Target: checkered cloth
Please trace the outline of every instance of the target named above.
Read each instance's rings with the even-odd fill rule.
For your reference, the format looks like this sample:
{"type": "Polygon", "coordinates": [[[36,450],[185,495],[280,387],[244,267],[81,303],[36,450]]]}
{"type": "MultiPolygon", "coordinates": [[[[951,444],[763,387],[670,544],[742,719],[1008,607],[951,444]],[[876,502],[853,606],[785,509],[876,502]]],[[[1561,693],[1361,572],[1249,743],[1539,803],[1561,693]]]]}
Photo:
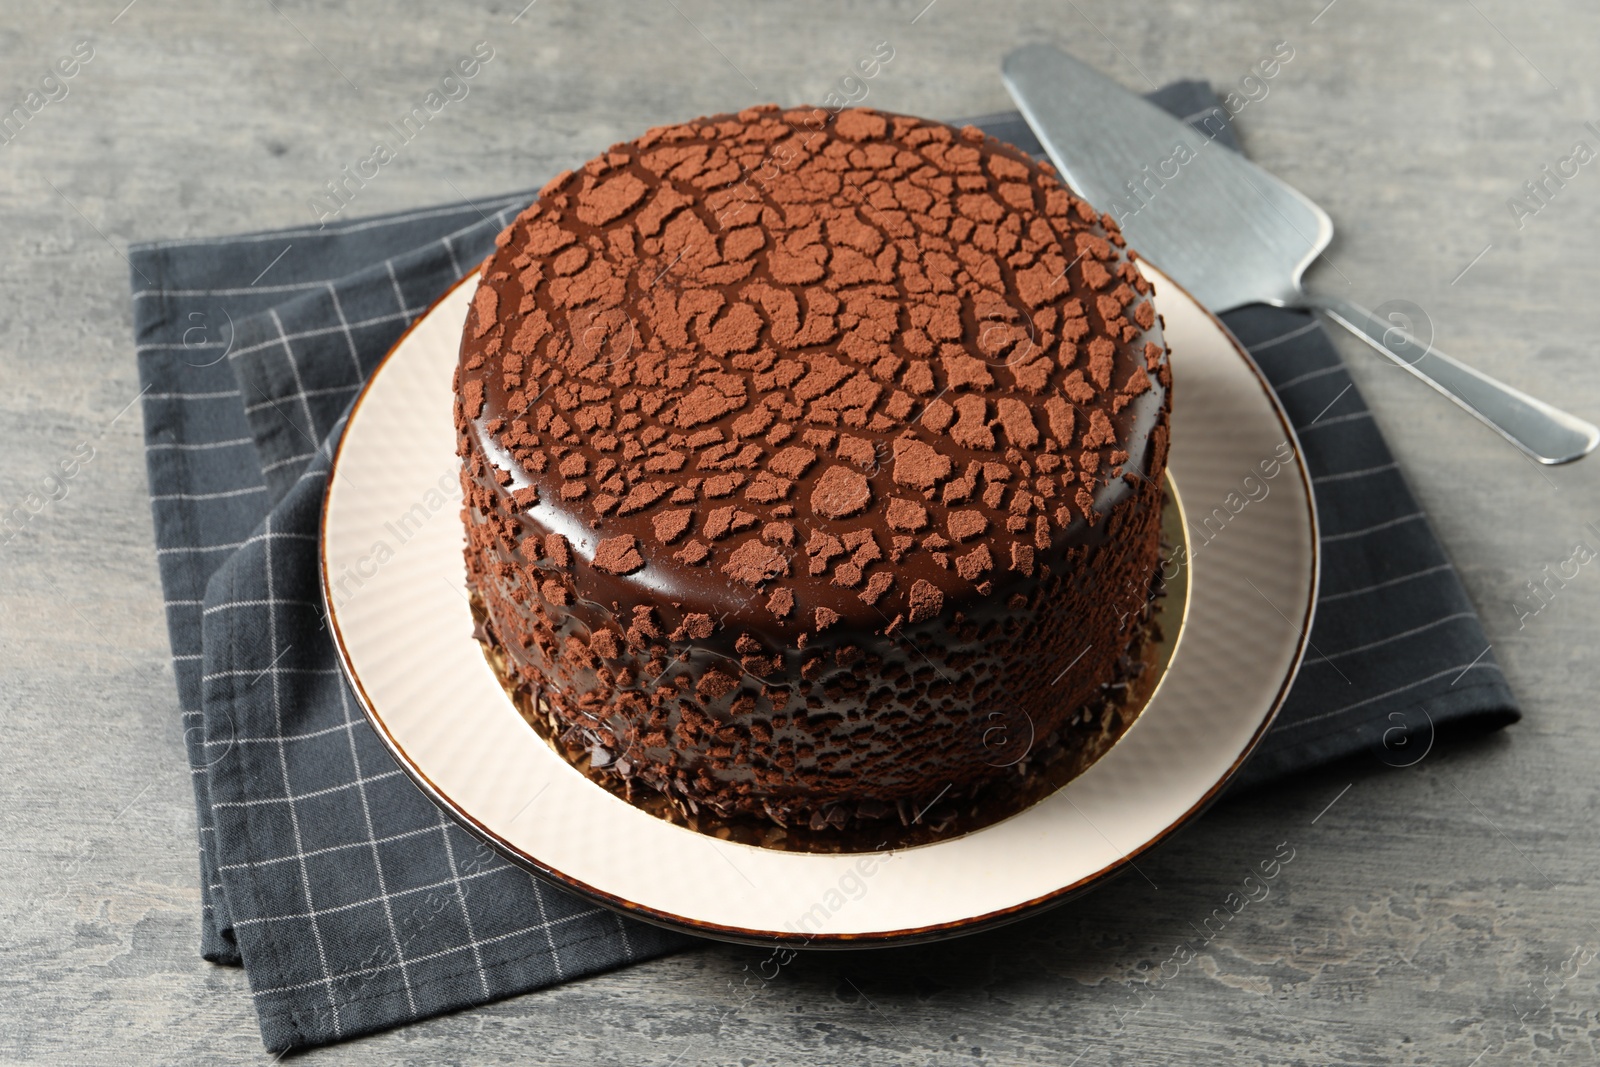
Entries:
{"type": "Polygon", "coordinates": [[[317,524],[331,453],[350,401],[373,365],[430,302],[486,255],[495,236],[530,198],[524,195],[308,230],[136,247],[132,256],[148,465],[160,569],[199,813],[205,958],[247,967],[265,1044],[272,1051],[335,1041],[633,962],[689,944],[691,939],[626,919],[549,886],[504,861],[445,817],[400,771],[369,727],[336,665],[318,587],[317,524]]]}
{"type": "MultiPolygon", "coordinates": [[[[317,520],[333,445],[360,384],[411,321],[491,250],[494,237],[532,197],[521,194],[308,229],[136,246],[130,251],[148,469],[160,571],[199,815],[206,959],[247,968],[266,1046],[273,1051],[332,1042],[648,958],[693,943],[691,939],[625,919],[535,880],[450,823],[396,767],[357,708],[323,624],[317,562],[317,520]]],[[[1380,754],[1409,751],[1397,743],[1446,723],[1505,724],[1518,716],[1471,606],[1334,350],[1313,319],[1299,312],[1254,307],[1228,316],[1228,324],[1252,348],[1299,428],[1324,521],[1324,587],[1308,661],[1278,723],[1244,773],[1257,783],[1377,745],[1380,754]]],[[[1216,98],[1200,83],[1181,83],[1156,94],[1158,103],[1193,119],[1209,114],[1216,98]]],[[[986,120],[989,130],[1038,155],[1038,145],[1015,114],[986,120]]]]}

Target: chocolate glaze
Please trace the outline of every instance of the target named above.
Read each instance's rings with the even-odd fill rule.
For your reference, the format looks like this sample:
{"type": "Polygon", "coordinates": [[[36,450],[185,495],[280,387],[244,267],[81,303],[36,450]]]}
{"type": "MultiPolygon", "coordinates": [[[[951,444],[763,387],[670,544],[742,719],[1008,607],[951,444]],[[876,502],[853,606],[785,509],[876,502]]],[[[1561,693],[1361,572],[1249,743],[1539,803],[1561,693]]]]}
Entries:
{"type": "Polygon", "coordinates": [[[838,114],[761,108],[654,130],[553,181],[497,241],[469,313],[455,387],[469,576],[512,670],[545,691],[557,717],[595,733],[617,773],[721,812],[825,825],[886,815],[902,802],[995,776],[983,738],[998,711],[1049,729],[1091,697],[1125,651],[1156,559],[1170,379],[1148,285],[1131,264],[1114,225],[1071,195],[1049,169],[978,131],[861,110],[838,114]]]}
{"type": "MultiPolygon", "coordinates": [[[[1141,615],[1144,621],[1117,667],[1116,677],[1103,683],[1099,693],[1050,735],[1041,736],[1031,727],[1020,736],[994,711],[983,739],[989,763],[1004,774],[961,790],[952,789],[914,803],[898,800],[893,817],[870,819],[851,818],[843,824],[777,826],[766,814],[721,817],[708,810],[693,811],[681,796],[657,791],[632,776],[624,778],[613,769],[614,757],[591,730],[560,720],[542,688],[528,686],[510,666],[504,652],[484,627],[482,599],[472,596],[473,615],[485,657],[522,717],[553,749],[595,783],[654,816],[709,836],[773,850],[815,853],[873,852],[903,849],[962,836],[1014,816],[1057,791],[1107,753],[1143,711],[1170,662],[1186,606],[1187,581],[1166,585],[1159,568],[1152,577],[1151,597],[1141,615]]],[[[1168,494],[1162,512],[1162,556],[1171,559],[1171,548],[1186,541],[1181,515],[1168,494]]]]}

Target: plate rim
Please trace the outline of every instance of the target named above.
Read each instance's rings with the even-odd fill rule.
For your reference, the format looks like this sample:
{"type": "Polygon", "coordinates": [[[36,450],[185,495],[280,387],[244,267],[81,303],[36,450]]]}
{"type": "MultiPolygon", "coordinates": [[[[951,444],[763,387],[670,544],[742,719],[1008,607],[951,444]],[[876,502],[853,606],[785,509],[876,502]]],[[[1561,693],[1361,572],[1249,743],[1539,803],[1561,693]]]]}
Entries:
{"type": "MultiPolygon", "coordinates": [[[[424,794],[456,823],[514,865],[535,874],[556,888],[572,891],[614,912],[674,931],[753,946],[821,950],[907,946],[988,931],[1042,913],[1119,876],[1135,866],[1135,860],[1166,841],[1205,812],[1234,778],[1275,722],[1302,667],[1319,596],[1322,559],[1319,521],[1313,482],[1297,432],[1254,357],[1222,320],[1146,257],[1134,254],[1135,261],[1158,272],[1160,281],[1178,291],[1211,323],[1243,362],[1291,444],[1310,531],[1309,594],[1290,663],[1266,713],[1233,763],[1195,802],[1152,837],[1103,866],[1066,885],[1008,907],[942,923],[884,931],[798,934],[785,931],[760,931],[681,916],[626,899],[559,870],[510,844],[444,793],[407,755],[389,730],[364,687],[347,646],[332,597],[327,532],[331,494],[326,488],[319,507],[317,555],[320,593],[340,668],[365,716],[389,755],[424,794]]],[[[444,290],[408,326],[373,367],[351,405],[330,462],[327,484],[331,488],[353,423],[380,376],[414,331],[458,290],[481,276],[482,262],[444,290]]]]}

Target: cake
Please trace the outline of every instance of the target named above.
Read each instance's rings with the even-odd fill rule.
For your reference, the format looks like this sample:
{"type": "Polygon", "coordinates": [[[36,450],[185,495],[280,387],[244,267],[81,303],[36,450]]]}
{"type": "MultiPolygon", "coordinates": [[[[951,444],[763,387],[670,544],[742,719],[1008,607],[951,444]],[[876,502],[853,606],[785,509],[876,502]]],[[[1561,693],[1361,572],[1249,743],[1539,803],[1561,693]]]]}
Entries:
{"type": "Polygon", "coordinates": [[[997,729],[1041,745],[1122,675],[1158,565],[1162,478],[1168,447],[1170,372],[1151,293],[1112,221],[1075,196],[1049,166],[975,129],[862,109],[829,112],[767,106],[651,130],[552,180],[501,235],[481,271],[465,324],[454,386],[469,588],[506,685],[535,694],[542,726],[581,740],[583,772],[697,813],[819,828],[913,818],[941,796],[974,796],[1018,767],[994,747],[997,729]]]}

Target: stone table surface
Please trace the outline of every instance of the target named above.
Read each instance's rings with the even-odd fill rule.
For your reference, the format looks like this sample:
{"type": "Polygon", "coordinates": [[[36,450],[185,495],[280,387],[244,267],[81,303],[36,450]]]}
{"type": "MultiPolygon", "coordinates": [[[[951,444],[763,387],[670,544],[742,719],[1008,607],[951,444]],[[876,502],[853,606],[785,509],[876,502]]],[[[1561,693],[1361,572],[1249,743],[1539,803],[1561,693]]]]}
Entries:
{"type": "MultiPolygon", "coordinates": [[[[1599,419],[1600,162],[1587,163],[1519,217],[1507,202],[1584,142],[1600,150],[1599,6],[1584,2],[1293,0],[721,4],[692,0],[643,5],[510,0],[361,3],[63,0],[6,6],[0,105],[9,108],[82,40],[94,57],[0,152],[0,511],[9,512],[85,440],[98,443],[69,488],[0,544],[0,1063],[265,1062],[243,973],[199,960],[195,828],[146,498],[125,247],[132,241],[305,224],[309,199],[480,39],[497,51],[466,99],[360,193],[359,214],[528,187],[655,123],[767,101],[819,101],[881,40],[896,58],[869,86],[868,105],[953,119],[1008,109],[998,61],[1022,42],[1055,42],[1137,89],[1188,75],[1231,87],[1285,40],[1295,56],[1237,118],[1250,154],[1329,209],[1340,234],[1313,279],[1370,306],[1401,298],[1424,308],[1446,350],[1501,378],[1599,419]]],[[[762,953],[720,944],[310,1054],[317,1062],[769,1064],[1500,1064],[1600,1062],[1598,731],[1593,727],[1600,563],[1587,564],[1536,613],[1519,609],[1528,585],[1600,538],[1600,461],[1542,470],[1426,388],[1341,335],[1340,346],[1473,597],[1527,719],[1504,734],[1436,750],[1406,770],[1364,761],[1221,804],[1141,864],[1153,882],[1128,877],[1044,916],[992,933],[919,949],[803,956],[750,993],[735,993],[762,953]],[[1271,889],[1169,981],[1151,979],[1254,864],[1286,842],[1295,857],[1271,889]]]]}

